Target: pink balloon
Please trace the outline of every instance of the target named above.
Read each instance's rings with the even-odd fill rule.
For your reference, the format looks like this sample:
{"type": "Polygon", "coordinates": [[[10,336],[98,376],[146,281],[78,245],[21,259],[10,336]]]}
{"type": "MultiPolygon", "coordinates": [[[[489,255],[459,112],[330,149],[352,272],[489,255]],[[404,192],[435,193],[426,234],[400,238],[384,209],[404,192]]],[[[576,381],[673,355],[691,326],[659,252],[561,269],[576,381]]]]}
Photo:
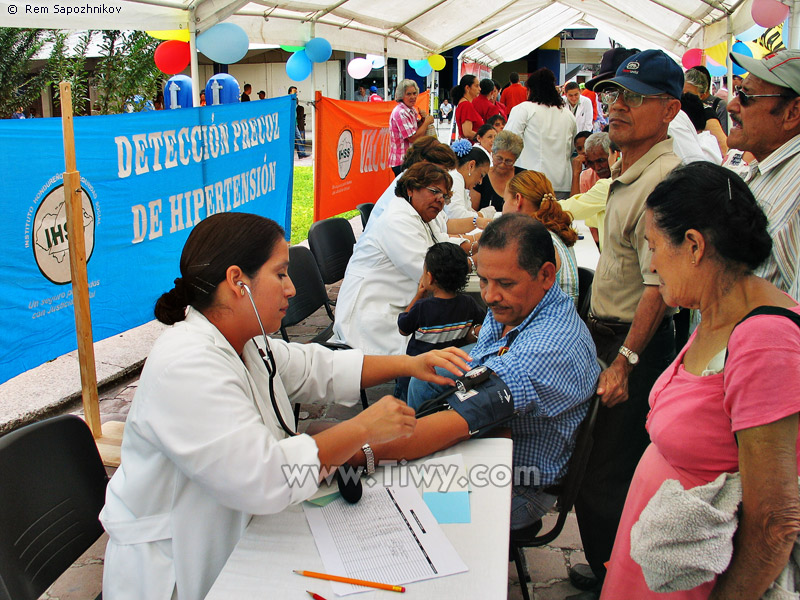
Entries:
{"type": "Polygon", "coordinates": [[[682,58],[682,64],[686,69],[690,69],[696,66],[701,65],[703,53],[702,49],[697,48],[693,48],[685,52],[682,58]]]}
{"type": "Polygon", "coordinates": [[[751,15],[756,24],[767,28],[774,27],[784,22],[789,14],[789,6],[784,4],[777,0],[753,0],[751,11],[751,15]]]}

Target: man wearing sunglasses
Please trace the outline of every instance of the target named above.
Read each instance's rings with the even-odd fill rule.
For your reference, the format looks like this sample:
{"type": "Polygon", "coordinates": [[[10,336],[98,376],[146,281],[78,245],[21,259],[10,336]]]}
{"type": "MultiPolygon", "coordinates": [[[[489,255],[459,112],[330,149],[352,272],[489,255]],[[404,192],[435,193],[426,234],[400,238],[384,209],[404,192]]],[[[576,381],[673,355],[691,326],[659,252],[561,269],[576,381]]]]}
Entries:
{"type": "Polygon", "coordinates": [[[630,482],[637,464],[650,440],[645,429],[649,393],[654,381],[675,357],[674,332],[670,311],[664,303],[658,289],[658,276],[650,272],[650,251],[644,235],[645,199],[654,188],[681,160],[673,151],[673,140],[668,134],[669,125],[679,112],[684,78],[680,66],[660,50],[646,50],[623,60],[612,78],[588,83],[608,108],[610,140],[622,150],[622,159],[612,167],[601,254],[593,282],[590,314],[587,321],[600,358],[610,366],[600,374],[597,390],[602,402],[595,432],[595,441],[576,508],[581,536],[591,572],[583,565],[576,565],[569,579],[588,591],[573,597],[581,599],[597,598],[611,551],[630,482]]]}
{"type": "Polygon", "coordinates": [[[773,240],[773,248],[769,259],[756,270],[755,274],[765,278],[797,300],[800,295],[800,183],[800,50],[784,50],[758,60],[731,52],[731,60],[749,72],[740,87],[734,88],[734,96],[727,106],[732,121],[727,141],[730,147],[751,152],[755,157],[745,178],[756,199],[768,218],[768,231],[773,240]]]}

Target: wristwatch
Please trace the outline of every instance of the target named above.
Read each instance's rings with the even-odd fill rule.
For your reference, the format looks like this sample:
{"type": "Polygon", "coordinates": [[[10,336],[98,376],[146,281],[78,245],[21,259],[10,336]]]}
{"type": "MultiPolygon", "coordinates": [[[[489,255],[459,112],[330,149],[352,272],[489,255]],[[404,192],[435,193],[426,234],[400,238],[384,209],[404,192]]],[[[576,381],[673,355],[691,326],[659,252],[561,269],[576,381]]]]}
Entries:
{"type": "Polygon", "coordinates": [[[365,455],[366,461],[366,475],[370,476],[375,473],[375,459],[373,450],[369,444],[364,444],[361,448],[365,455]]]}
{"type": "Polygon", "coordinates": [[[630,365],[635,366],[639,361],[639,355],[635,352],[629,348],[623,345],[619,348],[618,353],[625,357],[630,365]]]}

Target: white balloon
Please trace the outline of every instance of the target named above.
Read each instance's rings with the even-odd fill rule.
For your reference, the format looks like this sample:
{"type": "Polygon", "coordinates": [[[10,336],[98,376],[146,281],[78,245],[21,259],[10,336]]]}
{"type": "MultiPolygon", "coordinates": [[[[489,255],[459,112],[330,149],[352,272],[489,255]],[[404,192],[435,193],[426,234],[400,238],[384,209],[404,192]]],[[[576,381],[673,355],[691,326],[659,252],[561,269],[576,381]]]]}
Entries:
{"type": "Polygon", "coordinates": [[[367,76],[372,69],[372,63],[368,60],[364,58],[354,58],[348,65],[347,70],[350,76],[354,79],[361,79],[367,76]]]}
{"type": "Polygon", "coordinates": [[[366,60],[370,61],[373,69],[379,69],[385,67],[385,61],[383,56],[371,54],[366,54],[366,60]]]}

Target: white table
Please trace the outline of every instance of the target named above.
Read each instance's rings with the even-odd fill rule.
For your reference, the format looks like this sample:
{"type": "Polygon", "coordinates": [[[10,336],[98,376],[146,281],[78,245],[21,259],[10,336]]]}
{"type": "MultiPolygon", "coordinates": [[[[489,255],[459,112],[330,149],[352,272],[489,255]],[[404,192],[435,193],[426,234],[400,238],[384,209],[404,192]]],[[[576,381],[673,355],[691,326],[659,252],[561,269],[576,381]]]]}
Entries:
{"type": "MultiPolygon", "coordinates": [[[[573,227],[584,239],[578,239],[573,247],[575,251],[578,266],[590,269],[594,271],[599,260],[600,253],[592,237],[589,229],[584,222],[576,220],[572,222],[573,227]]],[[[480,287],[478,277],[476,273],[472,273],[464,290],[465,293],[473,295],[476,299],[480,299],[480,287]]]]}
{"type": "MultiPolygon", "coordinates": [[[[207,596],[206,600],[310,599],[305,590],[311,590],[329,600],[336,598],[329,582],[295,575],[292,570],[325,571],[301,506],[293,506],[279,514],[254,517],[207,596]]],[[[442,524],[442,529],[468,567],[469,572],[410,584],[398,600],[429,599],[506,598],[507,592],[511,481],[507,476],[505,485],[476,486],[474,475],[470,496],[471,523],[467,524],[442,524]]],[[[487,480],[486,469],[493,469],[508,476],[512,474],[512,441],[506,438],[471,439],[432,456],[462,453],[468,474],[477,464],[484,475],[477,480],[487,480]]],[[[349,596],[355,600],[387,600],[393,596],[392,592],[375,590],[349,596]]]]}

